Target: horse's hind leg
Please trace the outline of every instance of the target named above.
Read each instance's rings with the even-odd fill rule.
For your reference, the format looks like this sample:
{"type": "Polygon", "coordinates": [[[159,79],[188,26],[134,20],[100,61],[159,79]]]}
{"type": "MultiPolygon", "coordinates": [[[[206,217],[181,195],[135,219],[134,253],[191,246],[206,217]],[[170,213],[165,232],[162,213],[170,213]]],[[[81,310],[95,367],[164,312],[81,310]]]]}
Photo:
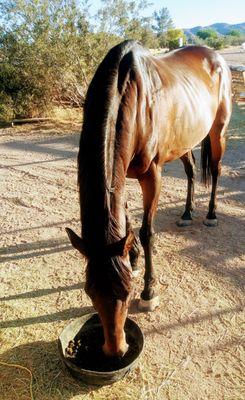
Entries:
{"type": "Polygon", "coordinates": [[[228,107],[224,104],[225,103],[221,104],[217,113],[216,118],[212,127],[209,133],[210,143],[211,156],[210,165],[210,170],[212,178],[212,187],[208,213],[203,223],[207,226],[217,226],[218,222],[216,214],[217,202],[216,198],[218,177],[220,176],[221,170],[221,160],[223,156],[225,149],[225,132],[227,128],[230,118],[230,112],[228,107]]]}
{"type": "Polygon", "coordinates": [[[194,198],[194,194],[195,172],[195,158],[192,151],[189,151],[181,157],[181,161],[183,162],[188,181],[187,188],[187,196],[185,210],[181,218],[176,224],[180,227],[188,226],[192,224],[192,213],[194,204],[193,202],[194,198]]]}
{"type": "Polygon", "coordinates": [[[143,195],[144,214],[142,226],[140,230],[140,240],[144,250],[145,260],[144,289],[141,294],[141,298],[139,304],[139,309],[146,311],[152,311],[159,305],[159,301],[158,297],[155,293],[154,287],[156,282],[154,272],[152,260],[153,236],[154,233],[153,228],[153,222],[159,198],[161,186],[161,168],[153,162],[146,173],[138,178],[142,189],[143,195]]]}

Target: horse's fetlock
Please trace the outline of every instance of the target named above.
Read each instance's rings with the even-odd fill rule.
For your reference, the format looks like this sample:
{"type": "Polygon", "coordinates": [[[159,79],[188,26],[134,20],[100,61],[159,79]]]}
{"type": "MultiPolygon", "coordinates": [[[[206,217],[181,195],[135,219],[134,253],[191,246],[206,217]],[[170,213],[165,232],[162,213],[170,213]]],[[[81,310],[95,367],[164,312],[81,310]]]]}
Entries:
{"type": "Polygon", "coordinates": [[[153,288],[148,288],[150,289],[144,289],[141,294],[141,298],[146,301],[150,300],[155,297],[155,290],[154,292],[153,288]]]}

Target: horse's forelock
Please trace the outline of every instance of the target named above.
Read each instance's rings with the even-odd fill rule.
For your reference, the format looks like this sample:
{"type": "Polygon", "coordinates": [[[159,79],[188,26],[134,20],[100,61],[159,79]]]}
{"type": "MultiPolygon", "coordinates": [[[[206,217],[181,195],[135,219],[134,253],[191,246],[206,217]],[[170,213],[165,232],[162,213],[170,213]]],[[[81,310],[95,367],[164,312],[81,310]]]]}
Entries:
{"type": "Polygon", "coordinates": [[[118,256],[108,257],[104,258],[92,259],[88,261],[86,273],[86,288],[88,292],[92,289],[93,292],[98,294],[102,296],[112,296],[121,299],[125,299],[131,291],[132,287],[132,276],[131,271],[128,266],[125,262],[122,257],[118,256]]]}

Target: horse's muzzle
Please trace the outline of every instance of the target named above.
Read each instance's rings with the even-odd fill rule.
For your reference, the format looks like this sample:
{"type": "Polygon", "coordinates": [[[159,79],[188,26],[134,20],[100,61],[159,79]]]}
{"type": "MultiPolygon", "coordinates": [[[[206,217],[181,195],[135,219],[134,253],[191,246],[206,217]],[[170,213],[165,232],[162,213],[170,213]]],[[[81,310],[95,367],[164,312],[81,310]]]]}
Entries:
{"type": "Polygon", "coordinates": [[[109,343],[105,342],[102,348],[105,355],[109,357],[123,357],[127,351],[129,347],[125,339],[124,340],[119,343],[120,344],[109,343]]]}

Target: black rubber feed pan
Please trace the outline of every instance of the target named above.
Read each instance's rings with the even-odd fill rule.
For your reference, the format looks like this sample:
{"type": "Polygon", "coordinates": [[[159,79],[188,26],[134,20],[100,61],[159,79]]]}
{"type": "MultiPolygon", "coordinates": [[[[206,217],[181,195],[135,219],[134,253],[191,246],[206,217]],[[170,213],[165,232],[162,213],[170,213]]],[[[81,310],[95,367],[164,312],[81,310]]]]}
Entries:
{"type": "Polygon", "coordinates": [[[88,384],[97,385],[106,385],[111,384],[121,379],[134,368],[143,349],[144,341],[143,333],[137,324],[132,320],[127,318],[125,325],[126,338],[129,348],[126,354],[121,358],[117,358],[106,357],[101,349],[104,342],[103,329],[98,314],[88,314],[71,322],[62,332],[58,341],[60,354],[63,361],[74,377],[79,379],[88,384]]]}

